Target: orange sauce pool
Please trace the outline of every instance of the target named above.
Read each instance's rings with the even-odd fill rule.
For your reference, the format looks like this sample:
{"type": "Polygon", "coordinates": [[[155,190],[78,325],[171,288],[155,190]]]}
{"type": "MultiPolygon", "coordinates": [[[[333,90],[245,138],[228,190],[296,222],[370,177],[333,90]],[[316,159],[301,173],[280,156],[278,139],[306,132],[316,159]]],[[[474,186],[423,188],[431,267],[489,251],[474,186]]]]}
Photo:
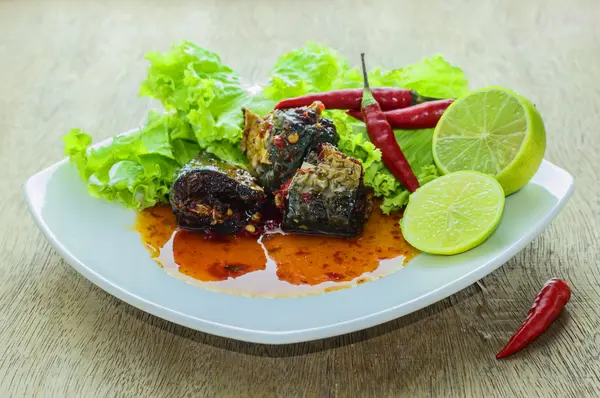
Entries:
{"type": "Polygon", "coordinates": [[[176,222],[170,207],[164,206],[156,206],[137,213],[136,219],[135,228],[140,234],[145,247],[150,251],[152,258],[158,257],[160,253],[160,249],[168,242],[176,229],[176,222]]]}
{"type": "Polygon", "coordinates": [[[297,285],[304,284],[315,285],[328,281],[350,281],[367,272],[372,272],[379,266],[380,260],[389,259],[405,255],[405,262],[413,258],[417,253],[403,238],[398,223],[399,216],[384,216],[377,207],[372,212],[361,236],[355,239],[302,235],[286,235],[276,234],[264,236],[262,241],[270,256],[277,265],[277,275],[279,279],[297,285]]]}
{"type": "Polygon", "coordinates": [[[258,242],[256,237],[244,236],[228,236],[218,239],[209,239],[203,234],[182,230],[178,230],[175,234],[173,242],[173,254],[175,263],[179,265],[179,272],[202,281],[219,281],[237,277],[247,273],[265,269],[267,260],[264,251],[258,242]]]}
{"type": "MultiPolygon", "coordinates": [[[[231,236],[216,239],[202,234],[177,229],[170,207],[159,206],[138,212],[135,227],[140,234],[142,241],[155,260],[165,267],[177,267],[180,273],[199,281],[206,282],[226,281],[248,274],[272,272],[272,279],[299,286],[314,286],[325,282],[338,283],[352,281],[359,283],[366,281],[361,275],[377,270],[382,260],[404,256],[404,264],[420,253],[403,239],[398,223],[399,214],[384,216],[376,206],[372,212],[361,236],[357,238],[349,239],[322,236],[267,234],[261,237],[231,236]],[[165,250],[175,264],[161,264],[165,250]],[[268,267],[269,262],[274,263],[273,270],[268,267]]],[[[337,290],[337,286],[328,286],[325,291],[337,290]]]]}

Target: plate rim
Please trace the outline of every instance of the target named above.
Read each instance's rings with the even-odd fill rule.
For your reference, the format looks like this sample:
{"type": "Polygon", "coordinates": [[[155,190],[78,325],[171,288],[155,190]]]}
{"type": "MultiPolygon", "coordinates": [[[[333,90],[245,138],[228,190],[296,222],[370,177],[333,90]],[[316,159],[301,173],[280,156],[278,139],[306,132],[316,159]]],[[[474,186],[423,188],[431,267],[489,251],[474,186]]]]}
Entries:
{"type": "MultiPolygon", "coordinates": [[[[429,291],[425,294],[384,310],[348,320],[327,325],[310,328],[284,331],[270,331],[251,329],[224,324],[189,315],[161,305],[138,295],[119,285],[108,280],[77,258],[54,234],[41,215],[42,206],[36,206],[33,202],[31,192],[33,183],[43,176],[70,162],[67,157],[59,161],[30,176],[24,184],[24,193],[29,212],[46,239],[68,264],[88,280],[103,290],[122,301],[152,315],[183,326],[206,333],[247,342],[273,345],[290,344],[333,337],[369,328],[404,316],[442,300],[464,289],[497,269],[517,254],[542,233],[562,210],[573,194],[575,187],[575,177],[565,170],[544,159],[540,168],[545,165],[556,171],[564,173],[569,181],[564,194],[545,216],[537,228],[511,244],[508,249],[484,263],[479,267],[444,285],[429,291]]],[[[113,138],[112,137],[95,144],[93,148],[103,145],[113,138]]],[[[119,135],[130,134],[133,130],[119,135]]]]}

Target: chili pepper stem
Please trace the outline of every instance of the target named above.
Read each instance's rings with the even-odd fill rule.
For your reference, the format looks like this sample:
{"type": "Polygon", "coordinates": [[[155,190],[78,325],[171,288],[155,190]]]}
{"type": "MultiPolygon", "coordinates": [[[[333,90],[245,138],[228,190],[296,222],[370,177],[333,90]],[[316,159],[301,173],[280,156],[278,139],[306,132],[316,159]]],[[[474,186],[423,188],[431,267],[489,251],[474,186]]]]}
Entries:
{"type": "Polygon", "coordinates": [[[361,58],[363,78],[363,96],[361,106],[363,109],[371,105],[378,104],[374,97],[370,89],[365,63],[364,53],[361,53],[361,58]]]}

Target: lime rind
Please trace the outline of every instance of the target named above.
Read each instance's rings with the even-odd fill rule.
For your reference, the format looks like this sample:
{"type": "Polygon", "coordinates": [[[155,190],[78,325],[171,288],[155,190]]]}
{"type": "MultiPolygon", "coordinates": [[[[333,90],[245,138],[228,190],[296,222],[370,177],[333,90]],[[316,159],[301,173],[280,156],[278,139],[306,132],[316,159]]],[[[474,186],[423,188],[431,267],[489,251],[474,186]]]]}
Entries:
{"type": "Polygon", "coordinates": [[[495,176],[504,189],[506,195],[516,192],[531,179],[541,164],[545,152],[546,136],[544,125],[539,113],[532,103],[513,91],[495,86],[472,91],[456,101],[448,108],[438,123],[433,138],[433,155],[436,165],[442,174],[463,170],[472,170],[495,176]]]}
{"type": "Polygon", "coordinates": [[[469,250],[486,240],[496,228],[501,218],[505,202],[503,188],[492,176],[474,171],[461,171],[445,175],[423,186],[410,196],[409,201],[400,224],[405,239],[412,245],[421,251],[433,254],[449,255],[456,254],[469,250]]]}

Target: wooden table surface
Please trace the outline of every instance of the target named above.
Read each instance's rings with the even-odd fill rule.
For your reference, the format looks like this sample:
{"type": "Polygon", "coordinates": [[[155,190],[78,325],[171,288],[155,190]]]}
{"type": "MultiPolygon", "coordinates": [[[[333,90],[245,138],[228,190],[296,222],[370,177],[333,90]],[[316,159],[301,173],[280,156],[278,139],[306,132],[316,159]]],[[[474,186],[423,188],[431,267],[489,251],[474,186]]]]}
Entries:
{"type": "Polygon", "coordinates": [[[597,0],[553,1],[408,1],[369,0],[321,1],[264,0],[244,1],[0,1],[0,268],[0,397],[11,396],[220,396],[287,397],[456,396],[600,396],[600,183],[600,15],[597,0]],[[321,341],[285,346],[269,346],[243,343],[190,330],[142,312],[102,291],[73,270],[48,244],[29,216],[23,197],[23,184],[29,175],[63,158],[61,136],[74,126],[91,131],[96,141],[139,125],[151,103],[136,96],[147,65],[142,55],[149,50],[167,50],[172,43],[186,38],[215,51],[250,80],[263,79],[278,55],[311,39],[331,45],[355,61],[361,50],[368,50],[371,63],[394,68],[439,51],[467,72],[472,88],[495,83],[518,90],[536,103],[544,118],[548,134],[547,158],[576,176],[576,192],[566,208],[541,236],[496,272],[450,298],[398,320],[360,332],[321,341]],[[574,294],[567,310],[548,332],[525,351],[505,361],[496,361],[494,355],[521,322],[542,282],[556,275],[571,283],[574,294]]]}

